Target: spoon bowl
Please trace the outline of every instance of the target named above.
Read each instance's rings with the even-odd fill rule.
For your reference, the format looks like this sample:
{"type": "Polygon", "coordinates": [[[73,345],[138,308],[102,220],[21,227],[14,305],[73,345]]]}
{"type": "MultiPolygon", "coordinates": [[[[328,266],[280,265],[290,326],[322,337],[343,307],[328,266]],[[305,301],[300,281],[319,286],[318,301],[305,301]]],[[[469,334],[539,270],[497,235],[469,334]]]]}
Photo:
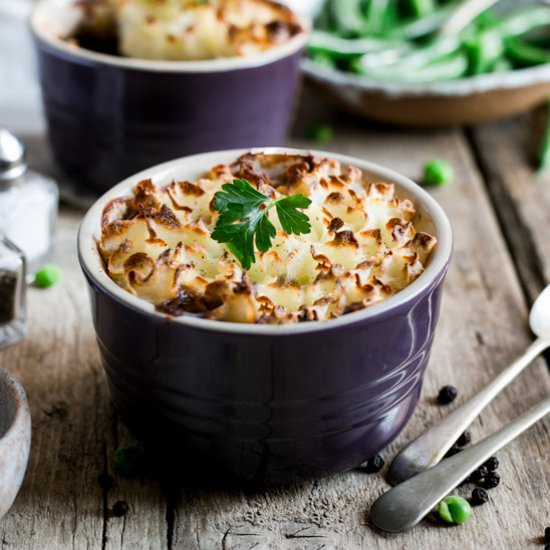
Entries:
{"type": "Polygon", "coordinates": [[[550,338],[550,285],[548,285],[538,297],[532,306],[529,319],[530,328],[535,335],[541,338],[550,338]]]}
{"type": "Polygon", "coordinates": [[[396,485],[438,464],[457,439],[489,403],[530,364],[541,353],[550,347],[550,284],[543,291],[536,300],[531,309],[529,321],[531,329],[538,338],[528,348],[523,355],[496,376],[492,381],[469,400],[458,407],[445,418],[427,430],[416,439],[407,445],[396,457],[389,468],[387,479],[392,485],[396,485]]]}

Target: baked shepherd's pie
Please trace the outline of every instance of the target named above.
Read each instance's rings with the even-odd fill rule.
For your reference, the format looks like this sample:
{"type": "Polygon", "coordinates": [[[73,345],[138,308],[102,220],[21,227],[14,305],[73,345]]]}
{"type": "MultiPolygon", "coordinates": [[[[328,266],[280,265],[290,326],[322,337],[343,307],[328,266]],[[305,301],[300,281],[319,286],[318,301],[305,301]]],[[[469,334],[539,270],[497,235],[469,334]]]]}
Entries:
{"type": "Polygon", "coordinates": [[[84,16],[72,38],[85,47],[102,49],[105,44],[114,44],[118,54],[132,58],[166,60],[200,60],[252,55],[269,49],[284,42],[303,31],[299,21],[289,8],[269,0],[76,0],[84,16]]]}
{"type": "Polygon", "coordinates": [[[216,166],[196,182],[176,181],[161,187],[148,180],[138,182],[131,196],[114,199],[104,208],[99,249],[110,277],[127,291],[154,304],[159,311],[172,315],[192,314],[221,321],[280,324],[331,319],[375,304],[406,287],[422,273],[436,242],[435,237],[415,228],[415,205],[397,195],[392,183],[366,182],[362,171],[330,159],[297,155],[250,153],[239,157],[233,164],[216,166]]]}

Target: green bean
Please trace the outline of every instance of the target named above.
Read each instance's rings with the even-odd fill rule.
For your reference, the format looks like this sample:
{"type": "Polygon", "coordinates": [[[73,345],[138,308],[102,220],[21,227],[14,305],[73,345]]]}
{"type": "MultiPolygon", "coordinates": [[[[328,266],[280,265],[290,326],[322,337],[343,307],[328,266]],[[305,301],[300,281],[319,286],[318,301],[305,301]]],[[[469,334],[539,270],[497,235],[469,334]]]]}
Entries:
{"type": "Polygon", "coordinates": [[[410,53],[403,56],[398,63],[403,68],[408,70],[423,67],[436,60],[457,52],[460,47],[460,38],[453,36],[444,36],[435,40],[423,47],[418,48],[410,53]]]}
{"type": "Polygon", "coordinates": [[[493,29],[488,29],[476,35],[464,43],[464,47],[469,59],[469,75],[477,75],[492,71],[505,52],[504,41],[500,33],[493,29]]]}
{"type": "Polygon", "coordinates": [[[518,37],[510,38],[505,41],[505,51],[510,60],[515,64],[521,66],[530,66],[550,63],[550,51],[530,44],[518,37]]]}
{"type": "Polygon", "coordinates": [[[456,3],[443,7],[422,18],[404,22],[397,25],[392,29],[388,30],[386,34],[386,38],[391,38],[405,40],[414,40],[425,36],[431,34],[441,27],[444,22],[456,7],[456,3]]]}
{"type": "Polygon", "coordinates": [[[501,21],[496,27],[499,32],[505,37],[519,36],[528,32],[538,27],[550,25],[550,7],[539,6],[523,10],[510,15],[501,21]]]}
{"type": "Polygon", "coordinates": [[[363,69],[366,70],[375,69],[379,67],[387,67],[396,64],[405,54],[414,52],[414,48],[410,45],[404,42],[402,45],[397,45],[392,48],[368,53],[353,59],[349,66],[355,72],[362,73],[363,69]]]}
{"type": "Polygon", "coordinates": [[[366,11],[365,18],[365,32],[374,35],[379,35],[384,31],[387,26],[388,20],[391,16],[393,4],[391,0],[369,0],[366,11]]]}
{"type": "Polygon", "coordinates": [[[319,65],[328,68],[336,68],[336,63],[334,57],[324,52],[310,52],[310,57],[319,65]]]}
{"type": "Polygon", "coordinates": [[[539,170],[544,170],[550,166],[550,101],[547,106],[547,112],[546,127],[539,154],[539,170]]]}
{"type": "Polygon", "coordinates": [[[423,47],[411,50],[402,54],[395,49],[391,58],[388,54],[388,63],[383,63],[383,56],[388,52],[381,52],[378,54],[366,55],[356,61],[354,65],[356,72],[367,73],[385,65],[394,72],[406,73],[428,65],[446,56],[456,53],[460,47],[460,42],[459,38],[452,36],[446,36],[438,39],[423,47]]]}
{"type": "Polygon", "coordinates": [[[334,30],[332,24],[331,15],[328,9],[321,9],[315,18],[314,23],[314,28],[323,31],[329,31],[334,30]]]}
{"type": "Polygon", "coordinates": [[[478,31],[489,29],[494,27],[501,22],[501,18],[496,16],[496,14],[491,10],[487,10],[478,15],[474,21],[474,25],[478,31]]]}
{"type": "Polygon", "coordinates": [[[344,36],[358,36],[363,33],[365,26],[364,16],[361,9],[362,0],[330,0],[328,6],[337,30],[344,36]]]}
{"type": "Polygon", "coordinates": [[[433,12],[435,8],[435,4],[433,0],[408,0],[409,8],[415,18],[422,17],[426,16],[433,12]]]}
{"type": "Polygon", "coordinates": [[[413,84],[428,83],[443,80],[453,80],[465,75],[468,68],[468,61],[466,56],[461,52],[455,52],[453,54],[421,67],[416,68],[414,71],[404,71],[402,65],[367,69],[363,67],[359,67],[359,72],[364,75],[374,80],[379,80],[413,84]]]}
{"type": "Polygon", "coordinates": [[[460,35],[444,35],[436,33],[462,0],[328,0],[317,24],[326,30],[318,30],[313,33],[308,50],[310,56],[320,64],[339,70],[349,70],[373,79],[413,83],[480,75],[496,71],[501,72],[517,66],[530,66],[550,62],[550,50],[544,49],[541,44],[525,41],[522,36],[532,31],[550,25],[550,6],[534,6],[500,17],[491,10],[483,11],[460,35]]]}
{"type": "Polygon", "coordinates": [[[514,69],[513,65],[510,60],[504,57],[503,57],[496,62],[492,70],[492,72],[503,73],[503,72],[507,72],[514,69]]]}
{"type": "Polygon", "coordinates": [[[402,42],[371,38],[365,38],[351,39],[341,38],[330,33],[322,31],[312,31],[308,47],[311,52],[322,52],[332,55],[336,58],[343,58],[361,55],[371,52],[381,51],[394,46],[402,45],[402,42]]]}

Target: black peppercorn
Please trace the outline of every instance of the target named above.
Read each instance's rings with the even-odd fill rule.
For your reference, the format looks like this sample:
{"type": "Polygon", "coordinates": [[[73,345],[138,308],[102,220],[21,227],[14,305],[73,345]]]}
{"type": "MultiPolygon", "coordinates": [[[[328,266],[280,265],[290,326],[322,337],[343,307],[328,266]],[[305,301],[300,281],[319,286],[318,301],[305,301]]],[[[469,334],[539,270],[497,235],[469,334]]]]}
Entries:
{"type": "Polygon", "coordinates": [[[441,388],[438,395],[438,402],[443,405],[448,404],[454,401],[458,395],[458,391],[454,386],[450,385],[446,385],[441,388]]]}
{"type": "Polygon", "coordinates": [[[129,505],[124,501],[118,501],[113,505],[112,512],[115,517],[122,517],[126,515],[128,513],[129,509],[129,505]]]}
{"type": "Polygon", "coordinates": [[[489,475],[489,471],[485,465],[481,465],[478,469],[473,471],[470,476],[472,482],[476,483],[479,482],[484,479],[489,475]]]}
{"type": "Polygon", "coordinates": [[[490,489],[494,488],[498,486],[500,482],[500,475],[496,472],[490,472],[484,479],[482,483],[483,487],[486,489],[490,489]]]}
{"type": "Polygon", "coordinates": [[[382,457],[377,454],[372,457],[362,464],[363,469],[367,473],[376,473],[380,471],[383,467],[385,463],[382,457]]]}
{"type": "Polygon", "coordinates": [[[545,528],[544,539],[545,543],[550,544],[550,526],[545,528]]]}
{"type": "Polygon", "coordinates": [[[105,472],[103,472],[98,476],[97,481],[99,485],[102,489],[108,490],[112,488],[114,484],[114,480],[112,476],[105,472]]]}
{"type": "Polygon", "coordinates": [[[471,443],[471,436],[470,432],[466,431],[457,439],[455,445],[459,447],[464,447],[471,443]]]}
{"type": "Polygon", "coordinates": [[[488,460],[482,465],[486,467],[488,471],[492,472],[498,469],[499,465],[499,461],[498,458],[493,456],[488,459],[488,460]]]}
{"type": "Polygon", "coordinates": [[[550,544],[546,544],[544,547],[544,550],[550,550],[550,544]]]}
{"type": "Polygon", "coordinates": [[[483,504],[487,502],[489,498],[487,491],[481,488],[475,488],[472,492],[472,493],[470,501],[473,506],[478,506],[483,504]]]}

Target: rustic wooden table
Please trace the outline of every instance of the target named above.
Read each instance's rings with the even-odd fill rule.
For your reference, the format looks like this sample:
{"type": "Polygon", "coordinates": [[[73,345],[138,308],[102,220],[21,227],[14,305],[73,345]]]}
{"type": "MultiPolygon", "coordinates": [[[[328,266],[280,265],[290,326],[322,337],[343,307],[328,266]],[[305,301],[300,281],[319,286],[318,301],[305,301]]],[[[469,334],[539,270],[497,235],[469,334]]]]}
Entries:
{"type": "MultiPolygon", "coordinates": [[[[29,291],[30,335],[24,343],[0,352],[0,365],[15,373],[26,387],[33,414],[33,436],[31,458],[24,485],[12,510],[0,524],[1,548],[48,549],[63,548],[293,549],[501,549],[541,548],[544,529],[550,522],[550,419],[540,423],[500,453],[502,484],[490,492],[490,504],[476,509],[470,522],[458,528],[445,528],[426,522],[412,532],[396,536],[377,533],[367,525],[366,514],[373,500],[388,488],[382,476],[353,471],[330,478],[284,489],[227,491],[163,486],[158,479],[128,480],[114,474],[112,458],[114,449],[131,441],[111,405],[94,338],[84,283],[76,259],[75,237],[82,212],[65,206],[60,216],[56,258],[64,270],[64,281],[49,291],[29,291]],[[131,511],[124,517],[112,517],[110,510],[119,499],[128,502],[131,511]],[[115,475],[113,489],[102,491],[96,479],[103,471],[115,475]]],[[[310,94],[301,109],[296,137],[312,122],[327,122],[335,125],[334,141],[324,148],[383,163],[417,179],[424,161],[433,157],[447,158],[456,168],[456,183],[432,192],[451,217],[455,232],[455,253],[446,286],[441,320],[419,407],[405,431],[383,454],[388,462],[399,447],[450,410],[433,404],[439,387],[451,383],[460,388],[458,403],[471,395],[523,350],[531,339],[527,326],[528,305],[550,279],[550,176],[534,176],[528,161],[529,137],[532,133],[533,114],[465,131],[416,132],[374,127],[338,113],[310,94]]],[[[492,404],[471,428],[475,441],[506,423],[550,393],[550,374],[546,363],[541,359],[492,404]]],[[[32,139],[31,163],[40,170],[52,170],[43,139],[32,139]]],[[[314,146],[298,136],[293,141],[296,146],[314,146]]]]}

